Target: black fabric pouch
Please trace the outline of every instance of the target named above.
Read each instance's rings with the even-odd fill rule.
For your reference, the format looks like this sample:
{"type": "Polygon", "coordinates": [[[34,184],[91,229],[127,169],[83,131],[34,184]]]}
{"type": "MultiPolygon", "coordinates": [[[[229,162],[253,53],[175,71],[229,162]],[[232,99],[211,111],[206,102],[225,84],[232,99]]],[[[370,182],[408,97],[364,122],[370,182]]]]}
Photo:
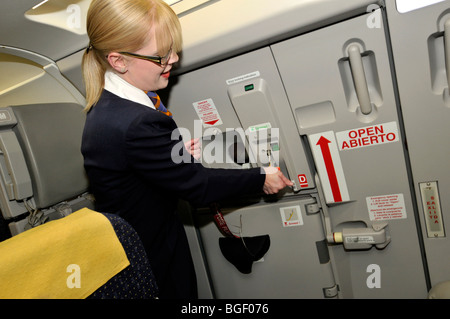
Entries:
{"type": "Polygon", "coordinates": [[[243,274],[251,274],[253,262],[254,262],[262,258],[267,252],[270,246],[270,239],[269,235],[261,235],[262,236],[236,238],[230,237],[223,237],[219,238],[219,245],[223,256],[243,274]]]}

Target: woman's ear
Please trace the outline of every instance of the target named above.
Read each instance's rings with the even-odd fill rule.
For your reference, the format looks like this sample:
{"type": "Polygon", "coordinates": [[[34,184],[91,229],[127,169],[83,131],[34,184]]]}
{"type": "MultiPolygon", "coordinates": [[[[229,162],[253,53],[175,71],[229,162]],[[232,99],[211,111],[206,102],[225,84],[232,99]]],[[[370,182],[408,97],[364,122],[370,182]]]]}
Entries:
{"type": "Polygon", "coordinates": [[[118,72],[123,74],[124,73],[127,71],[127,65],[126,61],[122,55],[116,52],[112,52],[108,54],[107,59],[111,67],[118,72]]]}

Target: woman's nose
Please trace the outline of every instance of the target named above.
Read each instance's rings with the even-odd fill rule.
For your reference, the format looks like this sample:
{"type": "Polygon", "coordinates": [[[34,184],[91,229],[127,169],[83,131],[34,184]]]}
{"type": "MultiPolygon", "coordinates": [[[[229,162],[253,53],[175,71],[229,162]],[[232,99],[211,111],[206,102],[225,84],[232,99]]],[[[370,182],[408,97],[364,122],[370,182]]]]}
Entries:
{"type": "Polygon", "coordinates": [[[177,53],[176,52],[172,52],[168,62],[168,64],[173,64],[179,61],[179,57],[177,53]]]}

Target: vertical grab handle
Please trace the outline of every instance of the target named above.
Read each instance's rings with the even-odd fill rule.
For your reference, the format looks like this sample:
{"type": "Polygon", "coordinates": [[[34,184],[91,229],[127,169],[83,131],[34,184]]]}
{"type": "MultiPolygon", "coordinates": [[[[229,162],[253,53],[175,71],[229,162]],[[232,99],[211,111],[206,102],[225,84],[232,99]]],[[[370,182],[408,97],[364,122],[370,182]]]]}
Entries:
{"type": "Polygon", "coordinates": [[[450,19],[449,19],[445,22],[444,27],[444,42],[445,58],[446,72],[447,78],[447,82],[450,92],[450,19]]]}
{"type": "Polygon", "coordinates": [[[361,55],[360,50],[358,45],[352,44],[347,48],[353,79],[354,83],[357,97],[360,105],[361,112],[365,115],[370,114],[372,110],[368,88],[361,55]]]}

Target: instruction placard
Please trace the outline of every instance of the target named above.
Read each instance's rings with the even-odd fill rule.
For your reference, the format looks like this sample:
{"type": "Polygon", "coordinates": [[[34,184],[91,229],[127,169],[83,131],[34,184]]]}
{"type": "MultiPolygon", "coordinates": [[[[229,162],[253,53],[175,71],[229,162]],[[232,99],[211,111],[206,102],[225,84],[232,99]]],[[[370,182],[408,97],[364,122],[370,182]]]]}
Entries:
{"type": "Polygon", "coordinates": [[[302,218],[300,206],[296,205],[298,206],[282,207],[280,208],[280,212],[282,220],[283,227],[287,227],[298,226],[303,225],[303,220],[302,218]]]}
{"type": "Polygon", "coordinates": [[[196,102],[192,103],[197,114],[202,122],[204,127],[208,127],[217,126],[223,124],[223,123],[216,107],[212,99],[209,99],[211,98],[196,102]]]}
{"type": "Polygon", "coordinates": [[[381,220],[403,219],[407,218],[406,211],[403,194],[389,194],[391,195],[386,195],[366,197],[367,204],[369,215],[371,221],[381,220]]]}

